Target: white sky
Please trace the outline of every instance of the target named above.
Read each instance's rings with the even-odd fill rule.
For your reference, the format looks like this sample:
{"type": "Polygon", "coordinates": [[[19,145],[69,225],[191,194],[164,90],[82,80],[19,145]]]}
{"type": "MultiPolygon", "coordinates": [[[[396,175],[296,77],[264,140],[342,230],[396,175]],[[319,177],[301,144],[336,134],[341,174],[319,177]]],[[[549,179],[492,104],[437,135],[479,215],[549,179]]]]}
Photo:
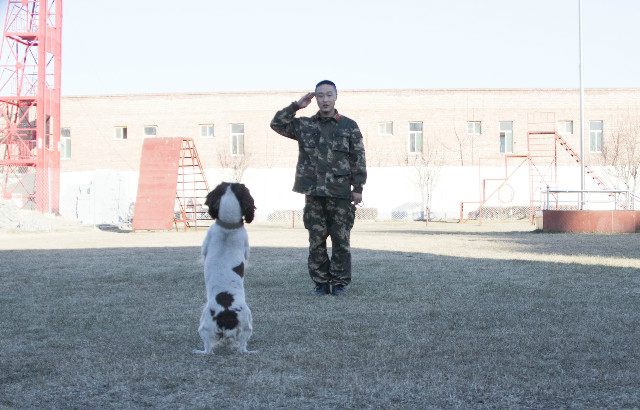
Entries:
{"type": "MultiPolygon", "coordinates": [[[[64,0],[62,95],[223,91],[307,90],[324,78],[332,79],[340,89],[579,87],[579,0],[328,0],[322,1],[282,0],[64,0]]],[[[584,87],[640,87],[640,0],[583,0],[584,87]]],[[[0,0],[3,20],[7,0],[0,0]]]]}

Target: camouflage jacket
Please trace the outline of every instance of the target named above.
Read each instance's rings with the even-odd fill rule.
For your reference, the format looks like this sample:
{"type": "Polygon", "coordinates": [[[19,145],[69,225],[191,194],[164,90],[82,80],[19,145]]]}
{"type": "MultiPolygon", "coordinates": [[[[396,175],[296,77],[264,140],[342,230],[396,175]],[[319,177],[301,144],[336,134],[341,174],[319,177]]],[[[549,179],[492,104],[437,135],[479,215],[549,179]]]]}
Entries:
{"type": "Polygon", "coordinates": [[[349,199],[351,190],[357,193],[362,193],[367,176],[363,138],[356,122],[337,113],[334,117],[324,118],[317,114],[312,117],[294,117],[298,108],[297,103],[293,103],[287,107],[277,112],[271,123],[271,128],[282,135],[297,141],[299,148],[299,153],[295,176],[293,191],[307,195],[322,196],[349,199]]]}

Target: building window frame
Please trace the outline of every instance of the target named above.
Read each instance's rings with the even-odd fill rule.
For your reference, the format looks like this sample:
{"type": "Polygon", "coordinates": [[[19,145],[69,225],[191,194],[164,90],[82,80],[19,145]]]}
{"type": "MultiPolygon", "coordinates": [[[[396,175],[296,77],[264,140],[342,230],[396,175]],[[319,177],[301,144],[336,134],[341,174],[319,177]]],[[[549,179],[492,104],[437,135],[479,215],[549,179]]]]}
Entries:
{"type": "Polygon", "coordinates": [[[468,121],[467,124],[467,135],[471,135],[476,136],[481,135],[482,131],[481,121],[468,121]]]}
{"type": "Polygon", "coordinates": [[[235,123],[230,125],[230,140],[231,146],[230,148],[232,156],[243,156],[245,152],[244,149],[244,142],[245,136],[244,127],[244,123],[235,123]]]}
{"type": "Polygon", "coordinates": [[[377,123],[378,127],[378,135],[381,136],[392,136],[393,134],[393,121],[381,121],[377,123]]]}
{"type": "Polygon", "coordinates": [[[117,140],[127,140],[127,126],[118,126],[114,127],[114,139],[117,140]]]}
{"type": "Polygon", "coordinates": [[[61,127],[60,132],[60,160],[66,160],[71,159],[71,127],[61,127]]]}
{"type": "Polygon", "coordinates": [[[602,153],[603,141],[604,122],[601,120],[593,120],[589,122],[589,148],[590,152],[597,153],[602,153]]]}
{"type": "Polygon", "coordinates": [[[562,120],[558,121],[558,134],[561,135],[572,135],[573,133],[573,121],[571,120],[562,120]]]}
{"type": "Polygon", "coordinates": [[[423,145],[423,121],[410,121],[408,125],[409,130],[408,133],[408,149],[409,153],[413,154],[417,154],[422,153],[423,145]]]}
{"type": "Polygon", "coordinates": [[[199,126],[200,134],[199,132],[200,137],[205,138],[212,138],[215,136],[214,132],[215,130],[213,122],[208,124],[199,124],[199,126]]]}
{"type": "Polygon", "coordinates": [[[153,138],[157,137],[157,132],[158,126],[156,125],[145,125],[142,130],[143,138],[153,138]]]}
{"type": "Polygon", "coordinates": [[[513,126],[513,121],[499,121],[499,133],[500,153],[507,154],[512,154],[514,151],[513,126]]]}

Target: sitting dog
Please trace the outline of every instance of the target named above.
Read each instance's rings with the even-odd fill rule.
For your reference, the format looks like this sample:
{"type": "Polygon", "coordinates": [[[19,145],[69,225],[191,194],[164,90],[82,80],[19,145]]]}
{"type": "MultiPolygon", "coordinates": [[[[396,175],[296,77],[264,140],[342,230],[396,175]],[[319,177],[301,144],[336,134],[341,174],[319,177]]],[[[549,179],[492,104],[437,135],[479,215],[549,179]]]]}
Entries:
{"type": "Polygon", "coordinates": [[[252,314],[246,303],[243,283],[245,266],[250,251],[247,232],[243,222],[249,223],[253,221],[255,210],[254,201],[244,184],[223,182],[207,195],[205,204],[209,208],[208,212],[215,222],[209,229],[202,245],[202,255],[204,259],[204,276],[207,295],[207,301],[201,316],[198,332],[204,344],[204,350],[193,350],[194,354],[210,354],[219,345],[224,343],[241,353],[255,353],[247,350],[247,343],[252,334],[252,314]]]}

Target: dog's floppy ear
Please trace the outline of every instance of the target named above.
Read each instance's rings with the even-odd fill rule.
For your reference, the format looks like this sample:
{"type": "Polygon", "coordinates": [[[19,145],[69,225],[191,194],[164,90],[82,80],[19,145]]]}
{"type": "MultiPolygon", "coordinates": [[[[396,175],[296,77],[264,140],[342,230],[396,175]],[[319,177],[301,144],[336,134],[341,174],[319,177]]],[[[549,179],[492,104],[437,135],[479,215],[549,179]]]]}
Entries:
{"type": "Polygon", "coordinates": [[[243,184],[238,183],[232,185],[232,189],[239,201],[243,216],[246,223],[250,223],[254,220],[256,206],[255,208],[254,204],[254,200],[250,193],[249,189],[243,184]]]}
{"type": "Polygon", "coordinates": [[[208,212],[212,219],[217,219],[220,205],[221,198],[225,193],[229,184],[224,182],[219,184],[215,189],[208,193],[206,199],[205,204],[208,208],[208,212]]]}

